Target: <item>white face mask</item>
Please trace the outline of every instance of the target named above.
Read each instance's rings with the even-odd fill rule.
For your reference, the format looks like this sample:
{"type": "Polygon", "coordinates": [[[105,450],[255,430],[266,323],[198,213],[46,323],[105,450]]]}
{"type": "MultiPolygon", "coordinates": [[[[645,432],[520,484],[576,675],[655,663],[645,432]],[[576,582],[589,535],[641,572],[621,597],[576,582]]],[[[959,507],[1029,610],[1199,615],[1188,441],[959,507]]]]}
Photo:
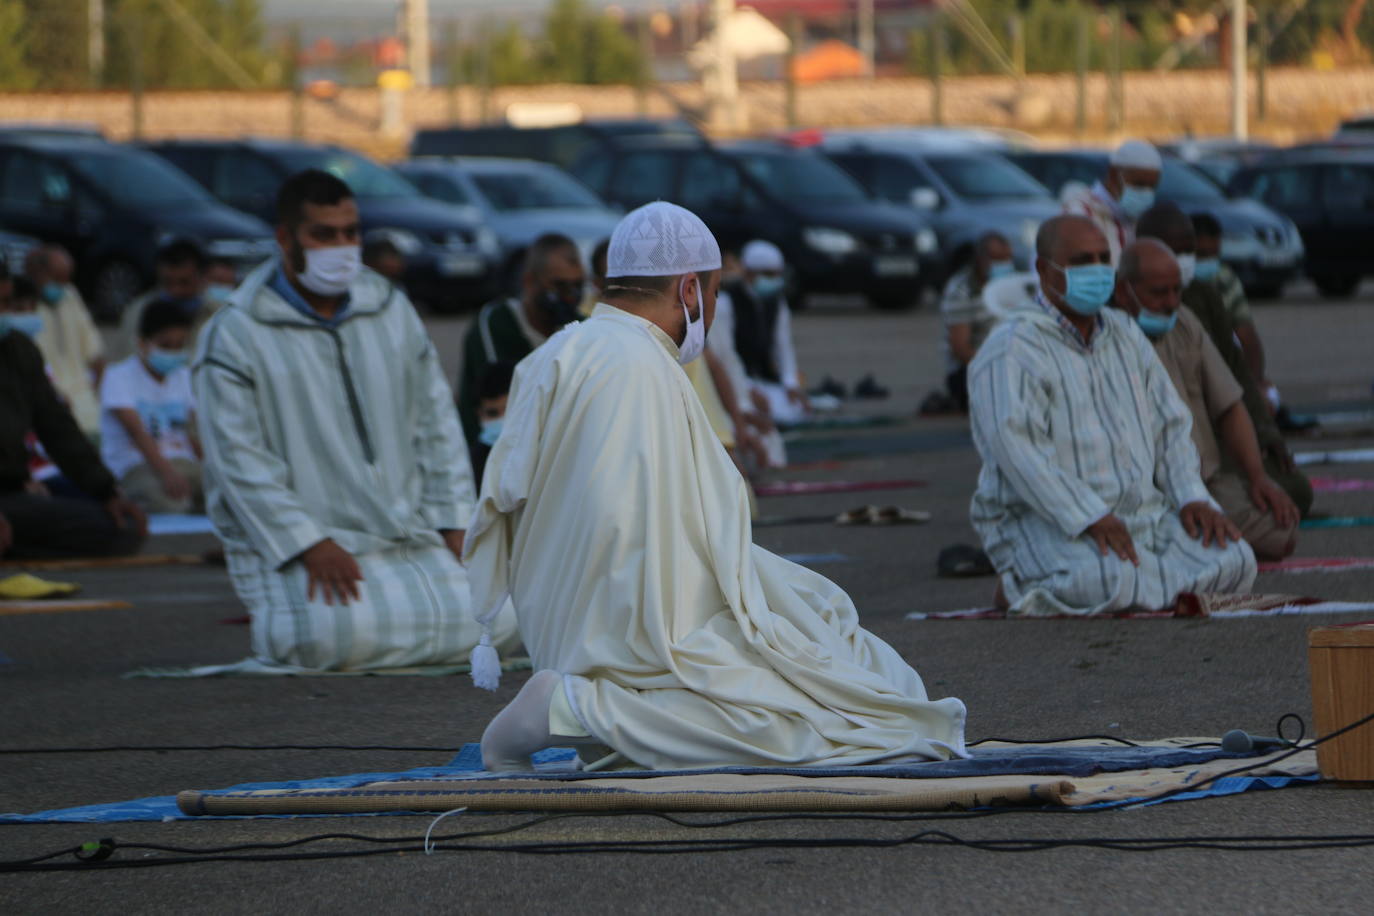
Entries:
{"type": "Polygon", "coordinates": [[[361,271],[361,250],[359,245],[345,245],[339,246],[304,250],[305,269],[299,276],[300,283],[310,291],[322,296],[339,296],[345,293],[361,271]]]}
{"type": "Polygon", "coordinates": [[[1182,287],[1186,289],[1194,279],[1196,272],[1197,259],[1195,254],[1179,254],[1176,259],[1180,269],[1182,287]]]}
{"type": "Polygon", "coordinates": [[[679,349],[679,364],[686,365],[700,357],[705,348],[706,334],[704,302],[700,302],[701,297],[700,288],[698,285],[699,315],[694,322],[690,316],[689,308],[685,301],[685,286],[686,280],[684,279],[680,288],[680,300],[686,321],[686,334],[683,342],[679,349]]]}

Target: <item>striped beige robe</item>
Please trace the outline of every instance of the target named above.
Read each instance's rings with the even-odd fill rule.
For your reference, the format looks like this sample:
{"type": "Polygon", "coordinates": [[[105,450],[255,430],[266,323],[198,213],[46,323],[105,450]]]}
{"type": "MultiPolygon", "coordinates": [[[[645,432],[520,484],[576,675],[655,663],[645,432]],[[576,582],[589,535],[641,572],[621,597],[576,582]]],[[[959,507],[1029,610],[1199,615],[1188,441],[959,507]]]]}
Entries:
{"type": "Polygon", "coordinates": [[[1108,309],[1089,345],[1043,300],[1008,314],[992,333],[971,364],[969,382],[973,435],[983,463],[970,514],[1016,614],[1093,614],[1133,608],[1158,609],[1171,606],[1181,592],[1239,592],[1251,587],[1256,573],[1254,554],[1244,541],[1206,548],[1186,533],[1178,511],[1189,502],[1213,502],[1201,478],[1198,454],[1191,437],[1191,417],[1145,336],[1124,313],[1108,309]],[[1085,529],[1111,512],[1127,524],[1141,562],[1138,568],[1112,554],[1104,557],[1085,529]]]}
{"type": "MultiPolygon", "coordinates": [[[[255,270],[202,334],[194,364],[194,383],[205,462],[207,510],[224,544],[232,583],[251,614],[254,661],[291,669],[358,670],[465,664],[480,632],[472,620],[466,571],[445,546],[438,530],[466,528],[474,499],[472,475],[451,395],[433,345],[409,300],[384,279],[367,270],[352,284],[348,309],[332,323],[300,312],[270,286],[276,263],[255,270]],[[356,557],[363,571],[362,599],[342,607],[307,598],[307,576],[299,555],[329,537],[356,557]]],[[[497,620],[496,641],[509,642],[514,634],[514,615],[508,610],[497,620]]]]}

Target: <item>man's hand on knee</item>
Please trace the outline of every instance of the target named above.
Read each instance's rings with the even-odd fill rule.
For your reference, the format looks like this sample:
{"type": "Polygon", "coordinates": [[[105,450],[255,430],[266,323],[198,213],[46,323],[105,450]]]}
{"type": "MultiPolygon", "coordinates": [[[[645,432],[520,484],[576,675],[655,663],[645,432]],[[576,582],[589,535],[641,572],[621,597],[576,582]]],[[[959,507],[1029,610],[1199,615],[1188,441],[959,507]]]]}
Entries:
{"type": "Polygon", "coordinates": [[[1280,526],[1287,528],[1296,526],[1300,519],[1300,514],[1295,504],[1285,491],[1267,476],[1262,475],[1251,481],[1249,488],[1249,495],[1253,504],[1262,511],[1272,513],[1280,526]]]}
{"type": "Polygon", "coordinates": [[[1113,514],[1109,514],[1086,528],[1086,533],[1094,540],[1103,556],[1113,552],[1124,561],[1128,561],[1136,566],[1140,564],[1129,531],[1123,522],[1113,514]]]}
{"type": "Polygon", "coordinates": [[[139,506],[121,495],[116,495],[104,503],[104,509],[117,527],[122,530],[132,528],[140,538],[146,537],[148,532],[148,522],[146,514],[139,506]]]}
{"type": "Polygon", "coordinates": [[[1204,546],[1211,546],[1214,542],[1218,548],[1224,548],[1228,541],[1239,541],[1241,537],[1240,531],[1225,515],[1205,502],[1195,502],[1184,506],[1180,512],[1180,518],[1189,535],[1195,539],[1201,539],[1204,546]]]}
{"type": "Polygon", "coordinates": [[[359,600],[360,593],[357,583],[363,579],[360,567],[354,557],[331,539],[325,539],[305,551],[300,557],[308,573],[307,599],[313,600],[318,589],[325,604],[333,606],[335,596],[341,605],[347,605],[350,599],[359,600]]]}

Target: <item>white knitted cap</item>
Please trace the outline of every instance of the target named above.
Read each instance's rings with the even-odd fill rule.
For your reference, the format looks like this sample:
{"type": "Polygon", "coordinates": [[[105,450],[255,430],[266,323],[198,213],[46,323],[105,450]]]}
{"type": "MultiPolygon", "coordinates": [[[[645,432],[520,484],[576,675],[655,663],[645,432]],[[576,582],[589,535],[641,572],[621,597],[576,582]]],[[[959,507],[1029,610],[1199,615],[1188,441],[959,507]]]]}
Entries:
{"type": "Polygon", "coordinates": [[[624,216],[611,235],[607,259],[607,278],[676,276],[700,271],[719,270],[722,263],[719,245],[705,223],[689,210],[669,202],[657,201],[643,206],[624,216]]]}
{"type": "Polygon", "coordinates": [[[765,240],[753,240],[745,245],[741,254],[741,264],[746,270],[755,271],[782,271],[784,267],[784,258],[780,249],[772,243],[765,240]]]}
{"type": "Polygon", "coordinates": [[[1152,145],[1146,142],[1138,140],[1129,140],[1122,143],[1110,158],[1110,164],[1115,167],[1140,169],[1157,172],[1162,170],[1162,159],[1157,149],[1152,145]]]}

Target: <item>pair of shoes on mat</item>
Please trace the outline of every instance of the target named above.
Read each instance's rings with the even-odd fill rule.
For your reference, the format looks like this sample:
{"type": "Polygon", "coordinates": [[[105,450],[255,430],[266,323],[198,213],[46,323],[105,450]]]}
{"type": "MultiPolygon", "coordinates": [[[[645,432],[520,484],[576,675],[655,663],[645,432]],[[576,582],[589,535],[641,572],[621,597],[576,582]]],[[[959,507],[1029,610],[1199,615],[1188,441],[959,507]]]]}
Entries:
{"type": "Polygon", "coordinates": [[[823,380],[820,385],[810,390],[808,394],[811,398],[830,397],[843,401],[847,396],[846,386],[827,375],[823,380]]]}
{"type": "Polygon", "coordinates": [[[879,507],[870,505],[854,508],[835,517],[835,524],[844,526],[867,525],[924,524],[932,519],[931,513],[921,510],[914,510],[893,506],[879,507]]]}
{"type": "Polygon", "coordinates": [[[875,377],[871,374],[866,376],[857,383],[854,389],[854,398],[859,399],[880,400],[890,397],[890,390],[877,383],[875,377]]]}

